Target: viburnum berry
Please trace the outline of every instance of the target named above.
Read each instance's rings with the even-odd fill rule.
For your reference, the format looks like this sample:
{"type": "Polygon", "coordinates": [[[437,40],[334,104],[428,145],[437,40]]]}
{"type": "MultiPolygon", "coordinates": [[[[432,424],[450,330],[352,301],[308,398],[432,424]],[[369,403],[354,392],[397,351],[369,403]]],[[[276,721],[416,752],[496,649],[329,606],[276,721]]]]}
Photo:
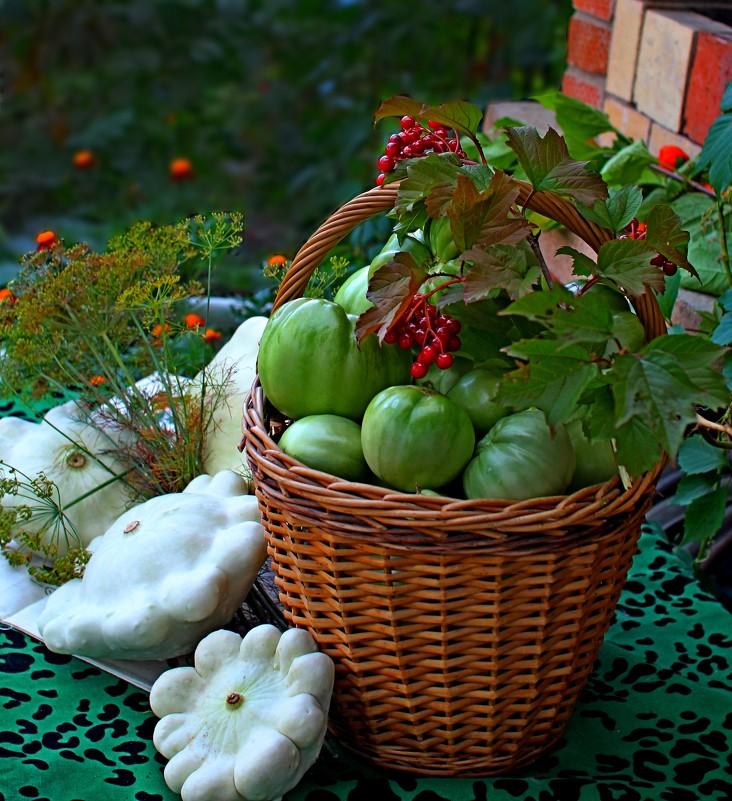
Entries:
{"type": "Polygon", "coordinates": [[[418,361],[415,361],[410,368],[410,372],[413,378],[418,379],[424,378],[429,370],[428,365],[418,361]]]}

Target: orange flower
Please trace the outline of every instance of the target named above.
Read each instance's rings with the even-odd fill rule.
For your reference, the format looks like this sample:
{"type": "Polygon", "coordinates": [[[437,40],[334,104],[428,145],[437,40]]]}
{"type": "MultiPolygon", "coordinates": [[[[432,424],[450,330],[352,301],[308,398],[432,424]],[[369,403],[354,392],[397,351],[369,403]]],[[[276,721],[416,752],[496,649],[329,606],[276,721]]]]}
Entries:
{"type": "Polygon", "coordinates": [[[661,166],[675,170],[682,164],[689,160],[688,154],[683,150],[677,146],[673,145],[665,145],[660,148],[658,158],[661,166]]]}
{"type": "Polygon", "coordinates": [[[6,301],[11,302],[15,302],[16,298],[10,290],[6,288],[2,288],[0,291],[0,302],[4,302],[6,301]]]}
{"type": "Polygon", "coordinates": [[[270,257],[267,262],[268,266],[276,266],[283,265],[287,263],[287,258],[283,255],[277,254],[270,257]]]}
{"type": "Polygon", "coordinates": [[[186,158],[175,158],[170,162],[169,169],[171,179],[176,182],[194,179],[195,175],[191,161],[186,158]]]}
{"type": "Polygon", "coordinates": [[[183,319],[185,324],[189,329],[193,329],[198,328],[202,326],[206,323],[205,319],[198,315],[194,313],[188,313],[183,319]]]}
{"type": "Polygon", "coordinates": [[[49,249],[58,241],[56,234],[50,230],[39,233],[36,237],[38,251],[49,249]]]}
{"type": "Polygon", "coordinates": [[[73,156],[73,162],[74,168],[80,171],[90,169],[96,165],[96,158],[91,150],[86,149],[75,152],[73,156]]]}
{"type": "Polygon", "coordinates": [[[95,375],[88,380],[92,386],[98,386],[106,382],[106,378],[101,375],[95,375]]]}
{"type": "Polygon", "coordinates": [[[160,338],[164,332],[166,333],[170,331],[170,327],[167,323],[163,326],[160,324],[155,324],[151,330],[151,333],[154,338],[160,338]]]}
{"type": "Polygon", "coordinates": [[[217,331],[213,329],[207,329],[204,335],[206,342],[212,342],[221,338],[222,336],[221,332],[217,331]]]}

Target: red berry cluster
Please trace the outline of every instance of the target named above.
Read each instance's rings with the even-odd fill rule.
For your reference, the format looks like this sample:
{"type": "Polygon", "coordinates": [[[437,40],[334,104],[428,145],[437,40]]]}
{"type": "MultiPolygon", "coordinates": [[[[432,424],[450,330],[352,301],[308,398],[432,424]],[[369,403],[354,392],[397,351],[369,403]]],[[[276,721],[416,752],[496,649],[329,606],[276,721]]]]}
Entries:
{"type": "MultiPolygon", "coordinates": [[[[625,228],[627,234],[619,237],[621,239],[629,238],[637,240],[645,239],[646,235],[646,223],[640,223],[635,217],[625,228]]],[[[677,271],[677,265],[668,259],[662,254],[659,253],[651,259],[650,263],[655,266],[661,268],[665,275],[670,276],[674,275],[677,271]]]]}
{"type": "Polygon", "coordinates": [[[441,123],[429,119],[426,127],[419,123],[412,116],[403,116],[401,120],[401,133],[390,135],[384,150],[384,154],[378,159],[378,166],[380,173],[376,180],[377,185],[381,185],[387,173],[393,170],[397,162],[404,159],[425,156],[430,153],[454,152],[460,158],[466,158],[466,154],[461,148],[459,140],[452,129],[447,128],[441,123]]]}
{"type": "Polygon", "coordinates": [[[430,364],[434,362],[439,369],[447,369],[452,366],[454,359],[452,353],[462,346],[458,335],[462,327],[459,321],[439,312],[436,307],[429,303],[426,295],[416,294],[405,312],[391,327],[384,338],[385,342],[397,345],[404,350],[408,350],[416,346],[420,349],[411,368],[411,375],[416,379],[421,379],[427,374],[430,364]]]}

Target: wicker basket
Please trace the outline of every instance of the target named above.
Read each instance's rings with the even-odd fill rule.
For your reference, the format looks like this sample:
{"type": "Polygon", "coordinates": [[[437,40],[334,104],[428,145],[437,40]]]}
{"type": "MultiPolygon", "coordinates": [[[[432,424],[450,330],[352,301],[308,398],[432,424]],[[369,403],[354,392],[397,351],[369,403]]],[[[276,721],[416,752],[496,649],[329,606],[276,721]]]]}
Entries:
{"type": "MultiPolygon", "coordinates": [[[[614,611],[662,465],[625,490],[618,479],[565,496],[524,501],[464,500],[400,493],[371,485],[350,483],[305,467],[282,452],[270,434],[271,409],[256,379],[244,409],[243,446],[254,478],[277,586],[288,623],[309,630],[337,667],[330,728],[343,746],[381,767],[432,775],[495,775],[531,762],[560,738],[589,675],[614,611]]],[[[397,187],[391,184],[365,192],[345,205],[320,227],[294,258],[274,305],[301,295],[312,272],[332,247],[361,221],[394,205],[397,187]]],[[[566,225],[595,249],[613,235],[583,219],[570,203],[541,193],[530,197],[529,207],[566,225]]],[[[665,322],[654,298],[648,293],[633,302],[650,338],[666,332],[665,322]]],[[[529,196],[529,187],[521,183],[520,203],[529,196]]]]}

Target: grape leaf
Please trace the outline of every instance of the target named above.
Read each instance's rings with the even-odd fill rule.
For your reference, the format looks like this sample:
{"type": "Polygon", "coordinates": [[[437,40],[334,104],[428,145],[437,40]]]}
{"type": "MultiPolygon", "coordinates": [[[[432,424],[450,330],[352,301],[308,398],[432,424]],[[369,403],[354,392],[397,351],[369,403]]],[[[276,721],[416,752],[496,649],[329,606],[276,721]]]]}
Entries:
{"type": "Polygon", "coordinates": [[[675,493],[670,500],[674,505],[683,505],[687,506],[693,501],[702,496],[707,494],[712,487],[717,483],[718,475],[716,471],[708,473],[686,474],[680,480],[675,493]]]}
{"type": "Polygon", "coordinates": [[[729,467],[725,451],[710,444],[699,435],[688,437],[681,445],[678,456],[678,463],[685,476],[711,472],[729,467]]]}
{"type": "Polygon", "coordinates": [[[366,296],[374,305],[359,316],[355,329],[356,337],[359,342],[369,334],[375,332],[381,342],[389,329],[407,308],[412,298],[427,277],[427,273],[419,267],[410,252],[397,252],[392,260],[378,270],[369,281],[369,286],[366,296]]]}
{"type": "Polygon", "coordinates": [[[681,545],[690,542],[703,542],[711,538],[718,533],[722,526],[726,510],[728,490],[725,484],[717,487],[707,494],[692,501],[687,508],[684,521],[684,534],[681,545]]]}
{"type": "Polygon", "coordinates": [[[567,255],[573,258],[573,266],[572,271],[575,276],[589,276],[594,275],[597,269],[596,262],[586,254],[581,252],[570,246],[563,246],[556,250],[557,255],[567,255]]]}
{"type": "Polygon", "coordinates": [[[613,386],[617,427],[636,418],[642,420],[670,456],[674,458],[683,439],[685,427],[696,420],[695,404],[704,403],[711,406],[724,405],[728,398],[722,377],[708,366],[713,350],[720,350],[696,336],[682,335],[659,337],[643,349],[641,359],[634,355],[618,356],[615,360],[615,382],[613,386]],[[665,340],[679,340],[670,346],[665,340]]]}
{"type": "Polygon", "coordinates": [[[612,124],[608,115],[604,112],[577,99],[556,90],[537,97],[537,101],[546,107],[555,111],[557,123],[561,130],[571,152],[584,145],[601,133],[610,132],[620,133],[612,124]]]}
{"type": "Polygon", "coordinates": [[[608,184],[615,185],[625,185],[637,183],[654,183],[662,185],[666,179],[656,174],[650,169],[650,165],[656,163],[657,159],[651,154],[643,140],[637,139],[622,149],[607,161],[601,169],[601,175],[608,184]]]}
{"type": "Polygon", "coordinates": [[[558,352],[557,341],[533,339],[518,342],[504,349],[509,355],[527,361],[519,369],[508,374],[499,387],[498,398],[502,403],[517,408],[535,406],[544,412],[550,425],[554,426],[570,419],[576,411],[580,397],[597,373],[597,367],[588,361],[587,351],[577,346],[567,347],[558,352]]]}
{"type": "Polygon", "coordinates": [[[667,204],[661,204],[653,207],[647,217],[646,237],[645,241],[657,252],[661,254],[678,266],[687,270],[698,279],[698,274],[694,267],[687,261],[686,252],[689,241],[689,233],[681,228],[681,220],[667,204]]]}
{"type": "Polygon", "coordinates": [[[576,161],[570,157],[565,142],[555,130],[550,127],[543,138],[535,128],[525,126],[514,128],[507,128],[508,143],[516,153],[518,159],[535,191],[548,191],[566,197],[570,197],[590,206],[597,200],[607,197],[608,192],[606,184],[600,175],[587,167],[587,162],[576,161]]]}
{"type": "Polygon", "coordinates": [[[403,213],[411,211],[419,204],[424,202],[426,197],[437,187],[443,185],[452,186],[456,184],[460,166],[459,159],[453,154],[431,154],[423,158],[416,159],[408,166],[407,177],[400,183],[394,208],[395,215],[400,217],[403,213]]]}
{"type": "Polygon", "coordinates": [[[518,194],[518,188],[513,184],[505,173],[497,172],[486,189],[481,192],[467,175],[459,175],[454,191],[452,201],[447,208],[453,241],[462,254],[475,244],[488,245],[500,243],[514,243],[522,240],[530,229],[528,221],[523,217],[510,215],[518,194]]]}
{"type": "Polygon", "coordinates": [[[603,243],[598,253],[598,259],[596,269],[596,274],[614,281],[625,289],[629,295],[641,295],[648,286],[658,291],[662,291],[664,287],[664,276],[662,270],[649,263],[654,253],[645,240],[636,240],[629,238],[620,240],[613,240],[603,243]]]}
{"type": "Polygon", "coordinates": [[[436,106],[432,106],[421,103],[406,95],[396,95],[382,102],[375,114],[375,122],[388,117],[410,116],[419,121],[433,120],[442,124],[448,128],[452,128],[459,133],[475,137],[483,114],[478,107],[466,101],[458,100],[436,106]]]}
{"type": "Polygon", "coordinates": [[[661,457],[661,451],[655,434],[644,421],[638,417],[633,417],[626,424],[616,427],[614,437],[617,463],[625,468],[631,476],[639,476],[654,467],[661,457]]]}
{"type": "Polygon", "coordinates": [[[710,338],[713,343],[720,345],[728,345],[732,344],[732,313],[728,311],[722,315],[719,323],[713,331],[710,338]]]}
{"type": "Polygon", "coordinates": [[[590,207],[576,200],[577,208],[585,217],[601,226],[616,232],[623,229],[636,215],[643,201],[642,191],[636,185],[627,185],[620,188],[610,186],[608,198],[598,200],[590,207]]]}
{"type": "Polygon", "coordinates": [[[732,81],[727,84],[721,106],[723,113],[714,120],[707,133],[697,164],[698,168],[709,168],[709,180],[717,195],[721,195],[732,183],[732,81]]]}
{"type": "MultiPolygon", "coordinates": [[[[462,298],[465,303],[471,303],[487,297],[497,289],[504,289],[510,298],[518,298],[530,292],[538,277],[538,268],[528,266],[526,255],[522,250],[506,245],[493,245],[486,247],[473,247],[460,256],[474,265],[465,275],[462,285],[462,298]]],[[[454,302],[454,298],[445,302],[454,302]]]]}

